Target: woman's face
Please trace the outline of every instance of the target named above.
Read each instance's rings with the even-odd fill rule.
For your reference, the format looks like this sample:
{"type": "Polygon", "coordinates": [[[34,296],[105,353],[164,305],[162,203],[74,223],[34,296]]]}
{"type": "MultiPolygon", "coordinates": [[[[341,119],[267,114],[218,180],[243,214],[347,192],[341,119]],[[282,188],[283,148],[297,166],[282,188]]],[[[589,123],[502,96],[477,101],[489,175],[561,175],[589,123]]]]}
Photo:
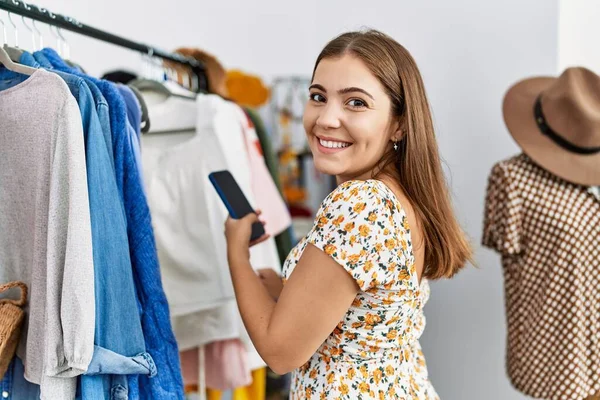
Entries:
{"type": "Polygon", "coordinates": [[[339,183],[353,179],[370,179],[372,172],[385,153],[392,147],[392,140],[399,140],[398,124],[391,117],[391,102],[382,85],[361,60],[352,55],[345,55],[340,58],[323,59],[316,69],[304,115],[304,125],[316,168],[323,173],[335,175],[339,183]]]}

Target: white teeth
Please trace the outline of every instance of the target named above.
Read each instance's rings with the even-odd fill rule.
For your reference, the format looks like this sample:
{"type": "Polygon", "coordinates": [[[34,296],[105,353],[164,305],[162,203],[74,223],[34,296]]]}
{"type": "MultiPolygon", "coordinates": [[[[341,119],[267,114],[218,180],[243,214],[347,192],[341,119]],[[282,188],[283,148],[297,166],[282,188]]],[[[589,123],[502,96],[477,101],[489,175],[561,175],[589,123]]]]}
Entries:
{"type": "Polygon", "coordinates": [[[351,145],[348,143],[347,143],[332,141],[327,141],[320,139],[319,140],[320,144],[324,147],[329,148],[345,148],[349,146],[351,145]]]}

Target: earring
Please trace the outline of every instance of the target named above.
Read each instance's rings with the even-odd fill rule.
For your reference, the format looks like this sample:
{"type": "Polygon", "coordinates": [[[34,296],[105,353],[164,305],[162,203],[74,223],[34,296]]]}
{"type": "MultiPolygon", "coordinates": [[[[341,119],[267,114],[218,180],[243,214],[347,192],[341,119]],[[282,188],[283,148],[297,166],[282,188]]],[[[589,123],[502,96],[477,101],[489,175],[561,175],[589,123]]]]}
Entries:
{"type": "Polygon", "coordinates": [[[398,150],[398,146],[397,142],[394,142],[393,149],[394,147],[394,151],[397,151],[398,150]]]}

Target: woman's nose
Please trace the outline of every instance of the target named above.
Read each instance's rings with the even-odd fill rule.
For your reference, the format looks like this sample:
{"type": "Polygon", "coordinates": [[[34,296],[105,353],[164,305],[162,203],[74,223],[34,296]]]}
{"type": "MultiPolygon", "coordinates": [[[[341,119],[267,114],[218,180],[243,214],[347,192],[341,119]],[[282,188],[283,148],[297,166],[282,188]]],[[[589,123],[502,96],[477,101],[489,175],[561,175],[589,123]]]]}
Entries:
{"type": "Polygon", "coordinates": [[[329,103],[325,107],[321,107],[319,115],[316,121],[317,126],[323,129],[336,129],[341,127],[340,113],[341,111],[336,105],[329,103]]]}

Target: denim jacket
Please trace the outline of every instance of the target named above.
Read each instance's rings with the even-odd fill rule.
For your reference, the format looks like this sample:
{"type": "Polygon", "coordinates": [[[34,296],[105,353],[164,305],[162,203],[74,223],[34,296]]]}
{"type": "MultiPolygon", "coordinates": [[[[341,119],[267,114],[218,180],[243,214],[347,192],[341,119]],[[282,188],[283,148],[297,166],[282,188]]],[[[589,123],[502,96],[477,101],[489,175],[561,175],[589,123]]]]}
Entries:
{"type": "MultiPolygon", "coordinates": [[[[183,399],[183,385],[177,344],[172,330],[168,305],[162,285],[150,213],[131,142],[128,138],[126,107],[118,91],[112,83],[84,76],[98,86],[108,102],[109,106],[117,182],[124,201],[127,220],[127,227],[133,272],[141,314],[143,334],[147,350],[156,364],[157,374],[151,379],[144,375],[139,377],[139,397],[143,399],[164,400],[183,399]]],[[[41,51],[55,68],[67,72],[76,72],[63,62],[53,49],[45,49],[41,51]]],[[[137,376],[133,376],[129,381],[129,395],[131,399],[138,397],[137,376]]]]}

